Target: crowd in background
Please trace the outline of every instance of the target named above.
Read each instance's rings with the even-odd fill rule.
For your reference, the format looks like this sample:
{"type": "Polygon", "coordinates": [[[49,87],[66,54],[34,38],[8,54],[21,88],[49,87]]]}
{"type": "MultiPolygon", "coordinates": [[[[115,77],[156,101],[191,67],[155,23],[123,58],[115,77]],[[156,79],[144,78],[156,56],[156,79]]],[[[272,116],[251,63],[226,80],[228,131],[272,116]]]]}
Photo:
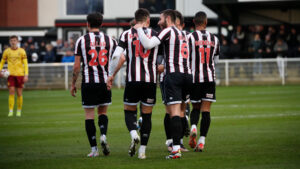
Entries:
{"type": "Polygon", "coordinates": [[[254,26],[237,26],[226,36],[221,36],[221,54],[220,59],[232,59],[255,58],[264,58],[287,57],[300,57],[300,35],[294,27],[289,27],[288,29],[286,25],[274,26],[266,26],[258,25],[254,26]]]}
{"type": "MultiPolygon", "coordinates": [[[[74,49],[75,43],[73,39],[69,39],[68,41],[63,41],[60,39],[57,40],[56,43],[51,43],[43,41],[39,43],[36,41],[31,37],[29,37],[25,42],[21,41],[21,47],[25,49],[26,53],[27,53],[28,63],[44,63],[65,62],[74,62],[75,57],[74,54],[74,49]]],[[[9,46],[5,45],[3,51],[9,46]]]]}
{"type": "MultiPolygon", "coordinates": [[[[220,59],[233,59],[256,58],[265,58],[288,57],[300,57],[300,35],[296,28],[292,27],[288,27],[285,25],[273,26],[251,25],[249,26],[237,26],[228,32],[227,36],[222,35],[220,38],[221,44],[220,46],[221,50],[220,59]]],[[[25,41],[21,41],[21,47],[25,49],[27,54],[29,63],[42,63],[65,62],[74,62],[74,50],[75,42],[72,38],[65,41],[60,39],[56,40],[56,43],[50,43],[42,41],[40,42],[35,41],[32,37],[28,37],[25,41]]],[[[5,44],[2,51],[9,46],[5,44]]]]}

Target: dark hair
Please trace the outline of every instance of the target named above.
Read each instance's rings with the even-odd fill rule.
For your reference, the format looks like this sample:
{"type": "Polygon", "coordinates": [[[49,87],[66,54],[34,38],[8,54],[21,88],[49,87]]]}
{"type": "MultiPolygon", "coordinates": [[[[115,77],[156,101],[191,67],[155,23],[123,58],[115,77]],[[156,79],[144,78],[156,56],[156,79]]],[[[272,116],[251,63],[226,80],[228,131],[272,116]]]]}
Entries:
{"type": "Polygon", "coordinates": [[[196,13],[194,19],[195,26],[196,25],[200,25],[204,24],[207,18],[207,16],[205,12],[201,11],[200,11],[196,13]]]}
{"type": "Polygon", "coordinates": [[[138,22],[145,21],[149,16],[150,18],[150,14],[148,10],[144,8],[139,8],[135,13],[135,18],[136,22],[138,22]]]}
{"type": "Polygon", "coordinates": [[[178,18],[180,21],[180,25],[183,25],[184,23],[184,19],[182,15],[179,11],[175,10],[174,11],[177,19],[178,18]]]}
{"type": "Polygon", "coordinates": [[[18,41],[18,37],[15,35],[13,35],[9,37],[9,40],[16,38],[18,41]]]}
{"type": "Polygon", "coordinates": [[[101,13],[97,12],[89,14],[88,13],[87,20],[91,28],[98,28],[102,25],[103,17],[101,13]]]}
{"type": "Polygon", "coordinates": [[[170,16],[171,20],[171,22],[175,23],[176,19],[176,15],[174,11],[175,10],[169,9],[165,9],[167,10],[162,11],[162,13],[165,17],[170,16]]]}

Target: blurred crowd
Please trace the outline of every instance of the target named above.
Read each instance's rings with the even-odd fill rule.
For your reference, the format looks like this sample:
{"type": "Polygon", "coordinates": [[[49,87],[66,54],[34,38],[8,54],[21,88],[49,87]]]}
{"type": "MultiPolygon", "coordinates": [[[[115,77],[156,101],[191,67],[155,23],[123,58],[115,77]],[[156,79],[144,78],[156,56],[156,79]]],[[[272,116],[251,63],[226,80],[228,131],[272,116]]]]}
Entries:
{"type": "MultiPolygon", "coordinates": [[[[258,58],[295,57],[300,57],[300,32],[297,32],[297,29],[293,27],[288,27],[285,25],[268,26],[256,25],[251,25],[249,26],[237,26],[230,30],[226,36],[222,35],[220,38],[221,44],[220,46],[221,50],[220,59],[235,59],[254,58],[258,58]]],[[[75,42],[72,38],[65,41],[59,39],[52,43],[41,41],[42,42],[35,41],[31,36],[26,39],[21,41],[21,47],[25,49],[27,53],[29,63],[42,63],[65,62],[74,62],[74,50],[75,42]]],[[[2,51],[9,46],[8,45],[4,45],[2,51]]],[[[189,32],[193,32],[192,28],[189,32]]]]}
{"type": "Polygon", "coordinates": [[[232,59],[255,58],[264,58],[287,57],[300,57],[300,35],[294,27],[287,27],[286,25],[272,26],[266,26],[258,25],[254,26],[250,25],[251,26],[237,26],[226,36],[221,36],[221,54],[220,59],[232,59]]]}
{"type": "MultiPolygon", "coordinates": [[[[27,53],[28,63],[44,63],[65,62],[74,62],[75,57],[74,54],[74,49],[75,43],[73,39],[69,39],[68,41],[62,41],[61,39],[57,39],[55,43],[50,43],[43,41],[39,42],[35,41],[32,37],[28,37],[26,41],[21,41],[21,47],[25,49],[26,53],[27,53]]],[[[10,46],[4,44],[3,51],[10,46]]]]}

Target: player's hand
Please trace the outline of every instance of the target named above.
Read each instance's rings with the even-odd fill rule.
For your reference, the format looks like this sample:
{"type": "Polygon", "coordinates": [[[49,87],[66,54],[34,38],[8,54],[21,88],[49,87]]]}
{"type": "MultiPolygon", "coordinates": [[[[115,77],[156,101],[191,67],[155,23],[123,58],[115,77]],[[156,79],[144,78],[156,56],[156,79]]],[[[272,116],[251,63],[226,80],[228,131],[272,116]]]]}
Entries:
{"type": "Polygon", "coordinates": [[[25,84],[28,80],[28,75],[24,76],[24,82],[25,84]]]}
{"type": "Polygon", "coordinates": [[[159,73],[165,72],[164,71],[164,65],[163,64],[159,64],[157,67],[158,74],[159,73]]]}
{"type": "Polygon", "coordinates": [[[142,25],[144,24],[139,23],[135,24],[134,28],[136,29],[141,28],[145,25],[142,25]]]}
{"type": "Polygon", "coordinates": [[[74,97],[76,97],[76,94],[77,90],[75,85],[72,85],[70,91],[71,95],[74,97]]]}
{"type": "Polygon", "coordinates": [[[114,77],[113,76],[109,76],[107,80],[107,89],[110,90],[111,90],[114,77]]]}

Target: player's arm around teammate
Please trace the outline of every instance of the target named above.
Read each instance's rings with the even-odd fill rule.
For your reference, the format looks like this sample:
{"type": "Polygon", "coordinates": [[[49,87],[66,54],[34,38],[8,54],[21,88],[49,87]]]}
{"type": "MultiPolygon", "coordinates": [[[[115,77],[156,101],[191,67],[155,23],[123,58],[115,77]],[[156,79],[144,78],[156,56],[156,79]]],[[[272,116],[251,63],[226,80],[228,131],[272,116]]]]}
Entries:
{"type": "Polygon", "coordinates": [[[138,30],[138,34],[141,42],[146,49],[150,49],[162,43],[164,45],[166,66],[166,74],[164,83],[166,96],[166,102],[171,116],[170,123],[173,142],[172,151],[170,155],[166,157],[169,159],[181,158],[180,143],[180,138],[182,134],[182,128],[180,116],[181,112],[185,110],[185,103],[183,103],[189,99],[189,88],[187,87],[190,82],[190,78],[189,76],[190,70],[188,66],[188,51],[187,38],[179,29],[175,27],[175,21],[176,17],[174,11],[169,9],[164,11],[161,13],[159,23],[158,23],[163,30],[158,34],[160,35],[150,38],[148,38],[142,30],[141,28],[143,25],[138,24],[135,26],[138,30]]]}
{"type": "Polygon", "coordinates": [[[18,47],[18,42],[19,44],[18,37],[16,36],[12,36],[9,38],[9,42],[11,47],[7,49],[4,51],[0,65],[0,69],[1,71],[3,67],[6,61],[7,61],[8,65],[8,70],[10,74],[7,80],[8,81],[9,97],[9,112],[8,116],[10,117],[13,116],[14,100],[15,92],[17,89],[17,112],[16,116],[19,117],[21,116],[21,112],[23,103],[23,89],[24,85],[28,80],[28,65],[26,53],[24,49],[18,47]]]}
{"type": "MultiPolygon", "coordinates": [[[[139,153],[138,158],[142,159],[146,158],[145,151],[150,136],[152,124],[151,121],[152,110],[156,100],[156,63],[158,47],[150,50],[145,50],[141,44],[137,34],[137,30],[133,27],[128,30],[124,31],[120,37],[119,45],[113,55],[113,56],[110,68],[112,68],[109,74],[110,85],[114,76],[120,67],[118,65],[116,70],[115,66],[117,62],[124,50],[126,50],[127,70],[125,91],[124,92],[124,109],[126,125],[131,136],[131,143],[129,151],[129,155],[132,156],[135,154],[135,148],[140,139],[137,133],[136,116],[137,118],[137,106],[140,102],[142,121],[140,132],[141,136],[141,145],[139,149],[139,153]]],[[[157,33],[148,27],[150,23],[150,14],[148,10],[140,8],[135,13],[135,19],[136,23],[145,25],[141,30],[146,32],[147,36],[153,36],[157,33]]]]}

